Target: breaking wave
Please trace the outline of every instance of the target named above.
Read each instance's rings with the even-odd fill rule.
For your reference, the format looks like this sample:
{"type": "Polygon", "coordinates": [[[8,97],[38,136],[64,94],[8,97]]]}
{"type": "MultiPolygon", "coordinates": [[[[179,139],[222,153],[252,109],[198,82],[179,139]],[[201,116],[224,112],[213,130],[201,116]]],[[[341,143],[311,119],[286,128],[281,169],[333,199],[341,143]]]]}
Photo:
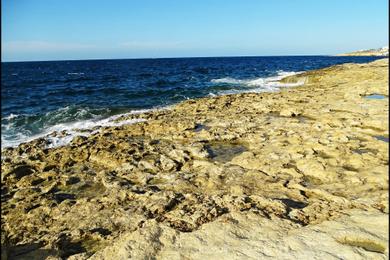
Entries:
{"type": "Polygon", "coordinates": [[[118,114],[106,117],[103,112],[110,112],[109,109],[101,109],[79,108],[70,106],[46,113],[42,116],[34,115],[18,115],[10,114],[9,116],[2,118],[2,127],[1,148],[11,147],[15,147],[22,143],[29,142],[35,139],[44,138],[49,142],[48,148],[57,147],[68,144],[75,136],[87,136],[96,132],[103,127],[118,126],[137,123],[145,121],[144,119],[140,119],[118,120],[119,118],[151,111],[158,109],[133,110],[127,113],[118,114]]]}
{"type": "Polygon", "coordinates": [[[294,87],[299,86],[304,84],[304,81],[302,80],[295,83],[283,83],[279,81],[286,77],[299,74],[304,72],[292,72],[278,71],[277,76],[263,77],[251,79],[237,79],[229,77],[220,78],[211,80],[211,83],[215,84],[220,87],[226,86],[231,88],[218,91],[215,93],[211,92],[208,96],[217,95],[221,95],[241,93],[246,93],[251,92],[255,93],[276,91],[283,87],[294,87]]]}

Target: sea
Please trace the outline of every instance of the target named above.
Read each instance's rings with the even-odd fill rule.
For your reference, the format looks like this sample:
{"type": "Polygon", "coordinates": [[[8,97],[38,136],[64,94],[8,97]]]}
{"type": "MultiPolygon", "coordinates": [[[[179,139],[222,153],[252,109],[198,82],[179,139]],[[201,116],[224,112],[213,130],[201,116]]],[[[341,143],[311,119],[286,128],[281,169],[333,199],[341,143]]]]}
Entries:
{"type": "Polygon", "coordinates": [[[283,87],[294,87],[301,83],[283,84],[277,81],[284,77],[310,70],[346,63],[366,63],[381,57],[301,56],[272,56],[267,57],[233,57],[187,58],[135,59],[22,62],[1,62],[1,148],[12,147],[39,138],[48,138],[48,147],[54,147],[66,144],[76,135],[85,135],[90,132],[81,130],[117,125],[136,123],[140,120],[130,120],[119,123],[114,120],[124,114],[139,113],[155,109],[167,109],[174,104],[187,99],[250,92],[256,93],[277,91],[283,87]],[[60,132],[67,133],[61,136],[51,134],[60,132]]]}

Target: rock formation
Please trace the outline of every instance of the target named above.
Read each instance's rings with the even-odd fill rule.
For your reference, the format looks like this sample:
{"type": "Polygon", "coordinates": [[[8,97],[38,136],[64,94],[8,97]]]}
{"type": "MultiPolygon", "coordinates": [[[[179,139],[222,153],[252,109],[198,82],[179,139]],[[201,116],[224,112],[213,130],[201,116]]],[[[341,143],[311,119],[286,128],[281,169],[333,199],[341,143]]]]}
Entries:
{"type": "Polygon", "coordinates": [[[389,50],[388,46],[386,46],[381,48],[375,49],[361,50],[353,52],[336,55],[337,56],[389,56],[389,50]]]}

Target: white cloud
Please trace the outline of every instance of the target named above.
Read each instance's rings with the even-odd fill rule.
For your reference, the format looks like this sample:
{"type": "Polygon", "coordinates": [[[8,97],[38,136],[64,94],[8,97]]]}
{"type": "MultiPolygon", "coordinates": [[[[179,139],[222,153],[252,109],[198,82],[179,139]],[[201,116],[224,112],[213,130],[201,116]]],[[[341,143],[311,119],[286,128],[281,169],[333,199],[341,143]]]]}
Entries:
{"type": "Polygon", "coordinates": [[[128,42],[123,42],[119,44],[118,43],[118,47],[125,49],[132,50],[142,50],[161,49],[174,49],[183,48],[184,44],[181,42],[161,42],[155,41],[157,42],[149,41],[130,41],[128,42]]]}

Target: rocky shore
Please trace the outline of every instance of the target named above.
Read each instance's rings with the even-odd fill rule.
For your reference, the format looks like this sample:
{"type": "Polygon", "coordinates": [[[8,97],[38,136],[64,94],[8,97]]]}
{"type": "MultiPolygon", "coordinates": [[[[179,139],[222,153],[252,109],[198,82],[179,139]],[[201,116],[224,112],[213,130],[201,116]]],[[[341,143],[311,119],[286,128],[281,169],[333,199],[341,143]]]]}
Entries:
{"type": "Polygon", "coordinates": [[[337,55],[335,56],[389,56],[389,50],[388,46],[387,46],[380,48],[376,49],[372,49],[356,51],[348,53],[345,53],[337,55]]]}
{"type": "Polygon", "coordinates": [[[1,222],[2,259],[253,259],[388,259],[388,155],[388,58],[365,64],[344,64],[288,77],[283,81],[292,83],[304,80],[304,86],[283,89],[279,92],[271,93],[230,95],[185,101],[169,109],[133,115],[118,120],[146,119],[136,124],[106,128],[88,137],[75,137],[68,146],[47,149],[45,140],[41,139],[2,151],[1,222]]]}

